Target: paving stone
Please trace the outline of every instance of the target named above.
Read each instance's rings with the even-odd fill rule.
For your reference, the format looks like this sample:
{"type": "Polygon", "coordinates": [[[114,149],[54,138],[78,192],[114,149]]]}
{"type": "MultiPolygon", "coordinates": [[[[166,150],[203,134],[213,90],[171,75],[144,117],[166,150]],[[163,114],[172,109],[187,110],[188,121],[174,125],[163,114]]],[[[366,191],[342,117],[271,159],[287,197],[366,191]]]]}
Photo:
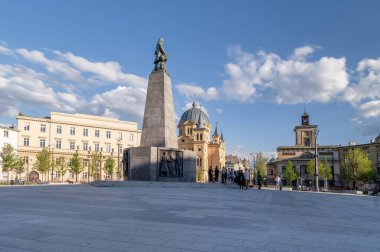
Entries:
{"type": "Polygon", "coordinates": [[[341,195],[319,193],[264,190],[239,190],[233,187],[219,184],[197,186],[173,187],[166,183],[148,186],[142,183],[129,187],[94,187],[85,185],[10,187],[0,187],[0,251],[163,251],[167,252],[192,251],[304,251],[380,251],[380,197],[341,195]]]}

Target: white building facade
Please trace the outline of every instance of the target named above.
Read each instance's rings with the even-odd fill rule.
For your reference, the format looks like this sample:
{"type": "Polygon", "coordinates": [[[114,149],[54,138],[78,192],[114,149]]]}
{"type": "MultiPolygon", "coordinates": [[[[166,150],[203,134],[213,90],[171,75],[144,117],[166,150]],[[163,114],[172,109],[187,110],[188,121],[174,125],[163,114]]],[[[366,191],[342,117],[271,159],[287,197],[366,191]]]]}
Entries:
{"type": "MultiPolygon", "coordinates": [[[[92,180],[107,179],[118,179],[122,178],[122,152],[123,148],[132,147],[136,147],[140,145],[141,130],[139,131],[137,122],[121,121],[115,118],[112,118],[82,114],[71,114],[52,112],[50,117],[36,117],[26,116],[20,113],[17,118],[19,131],[18,144],[18,154],[24,157],[26,169],[24,177],[27,182],[31,177],[41,179],[41,174],[32,168],[36,160],[36,155],[44,148],[50,149],[52,160],[56,165],[58,157],[63,157],[67,163],[74,153],[78,153],[83,162],[84,171],[78,177],[78,182],[88,182],[92,180]],[[98,173],[90,177],[89,167],[93,152],[100,155],[100,168],[98,173]],[[107,174],[103,169],[103,165],[108,157],[114,158],[116,166],[114,174],[107,174]]],[[[57,182],[62,181],[73,180],[77,177],[68,171],[63,177],[53,168],[49,172],[46,180],[57,182]]]]}
{"type": "MultiPolygon", "coordinates": [[[[0,125],[0,146],[1,150],[6,144],[10,144],[15,150],[17,150],[18,136],[18,131],[15,126],[7,127],[9,126],[0,125]]],[[[7,172],[3,172],[2,167],[0,164],[0,181],[7,180],[8,178],[8,174],[7,172]]],[[[13,179],[13,175],[14,174],[10,173],[10,179],[13,179]]],[[[0,157],[0,163],[1,165],[1,161],[2,161],[0,157]]]]}

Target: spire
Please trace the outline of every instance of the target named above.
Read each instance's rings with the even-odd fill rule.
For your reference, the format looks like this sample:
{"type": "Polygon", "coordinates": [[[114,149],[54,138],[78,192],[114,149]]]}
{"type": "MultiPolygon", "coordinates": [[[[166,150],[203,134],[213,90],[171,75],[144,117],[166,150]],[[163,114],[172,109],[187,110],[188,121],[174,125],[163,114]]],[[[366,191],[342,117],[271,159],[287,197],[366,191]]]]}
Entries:
{"type": "Polygon", "coordinates": [[[222,142],[224,142],[223,133],[221,131],[221,137],[220,138],[222,142]]]}
{"type": "Polygon", "coordinates": [[[195,101],[193,101],[192,106],[194,109],[196,105],[195,102],[195,101]]]}
{"type": "Polygon", "coordinates": [[[215,131],[214,129],[213,137],[219,137],[218,133],[217,129],[218,131],[217,126],[218,122],[216,122],[215,131]]]}

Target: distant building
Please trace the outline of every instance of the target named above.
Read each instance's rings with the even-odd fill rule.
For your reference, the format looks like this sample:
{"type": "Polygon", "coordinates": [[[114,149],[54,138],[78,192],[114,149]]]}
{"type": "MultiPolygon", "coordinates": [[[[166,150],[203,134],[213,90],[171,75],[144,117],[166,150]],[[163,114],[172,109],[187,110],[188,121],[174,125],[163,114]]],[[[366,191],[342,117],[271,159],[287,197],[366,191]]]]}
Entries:
{"type": "Polygon", "coordinates": [[[226,163],[226,167],[228,171],[233,170],[237,171],[239,170],[243,170],[250,169],[251,167],[248,159],[239,159],[238,156],[233,155],[229,155],[225,157],[226,163]]]}
{"type": "Polygon", "coordinates": [[[356,144],[352,142],[351,142],[346,146],[339,146],[338,151],[339,149],[339,160],[342,162],[340,163],[344,162],[344,161],[349,150],[354,150],[352,149],[358,148],[362,150],[367,152],[370,160],[371,160],[373,168],[377,175],[377,182],[380,182],[380,133],[374,140],[369,143],[365,144],[356,144]]]}
{"type": "MultiPolygon", "coordinates": [[[[14,126],[7,127],[9,126],[0,125],[0,152],[6,144],[10,144],[17,152],[17,145],[18,131],[16,127],[14,126]]],[[[2,165],[0,165],[0,181],[3,180],[7,180],[8,178],[8,174],[7,172],[3,172],[2,167],[2,165]]],[[[14,179],[14,174],[10,173],[9,176],[11,177],[8,179],[14,179]]],[[[0,162],[2,161],[0,157],[0,162]]]]}
{"type": "MultiPolygon", "coordinates": [[[[314,179],[314,174],[308,174],[306,170],[307,162],[314,158],[315,148],[315,135],[317,132],[317,125],[309,125],[309,115],[305,112],[301,117],[301,124],[294,127],[295,137],[295,146],[281,146],[277,147],[277,159],[271,159],[267,165],[268,182],[273,183],[273,179],[278,175],[283,176],[288,161],[291,161],[295,167],[299,180],[299,184],[302,181],[314,179]]],[[[319,159],[326,159],[328,163],[331,167],[332,179],[330,182],[331,186],[339,183],[339,164],[338,145],[318,145],[317,147],[319,159]]]]}
{"type": "MultiPolygon", "coordinates": [[[[24,157],[26,164],[26,172],[24,175],[28,179],[32,172],[34,179],[37,175],[40,179],[42,175],[33,169],[33,165],[36,160],[36,154],[44,148],[48,148],[52,153],[52,159],[56,164],[59,157],[63,156],[68,162],[74,153],[78,153],[82,159],[85,168],[79,177],[81,181],[86,182],[90,179],[89,176],[88,169],[91,159],[91,154],[95,152],[101,155],[101,161],[98,165],[102,168],[91,179],[109,179],[110,176],[104,172],[103,167],[105,159],[110,156],[114,158],[116,166],[113,179],[117,179],[117,165],[119,160],[120,177],[122,177],[122,148],[140,146],[140,140],[141,130],[139,130],[137,122],[131,122],[123,121],[113,118],[75,113],[71,114],[52,112],[50,117],[37,117],[27,116],[20,113],[17,118],[19,134],[17,147],[18,146],[18,154],[24,157]]],[[[57,172],[53,170],[53,172],[49,171],[49,180],[58,181],[70,179],[74,179],[74,174],[68,172],[62,179],[57,172]]]]}
{"type": "Polygon", "coordinates": [[[219,135],[217,123],[215,126],[214,132],[210,138],[211,130],[211,126],[210,121],[207,115],[193,103],[193,107],[183,113],[178,124],[179,131],[178,142],[179,149],[191,150],[195,152],[197,157],[196,162],[197,172],[200,173],[203,181],[208,181],[208,171],[209,167],[221,170],[221,168],[225,167],[225,144],[222,131],[219,135]]]}

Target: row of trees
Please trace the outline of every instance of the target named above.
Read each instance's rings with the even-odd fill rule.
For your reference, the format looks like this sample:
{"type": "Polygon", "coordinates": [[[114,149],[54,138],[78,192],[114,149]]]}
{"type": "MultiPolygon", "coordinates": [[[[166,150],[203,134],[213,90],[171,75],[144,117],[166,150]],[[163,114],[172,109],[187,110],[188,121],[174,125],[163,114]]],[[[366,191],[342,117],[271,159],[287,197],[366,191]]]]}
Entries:
{"type": "MultiPolygon", "coordinates": [[[[58,156],[54,163],[52,153],[47,148],[43,148],[36,156],[36,160],[32,167],[41,174],[41,180],[44,181],[48,178],[49,172],[55,171],[59,174],[63,182],[63,177],[68,171],[74,174],[76,182],[78,182],[78,175],[84,171],[86,167],[83,166],[83,162],[78,153],[74,153],[72,157],[67,161],[64,156],[58,156]]],[[[21,177],[21,175],[25,170],[25,164],[23,156],[17,156],[16,152],[10,144],[6,144],[0,153],[2,169],[8,174],[8,184],[9,182],[9,173],[13,171],[21,177]]],[[[91,160],[88,166],[88,180],[96,174],[102,172],[100,171],[101,161],[101,157],[100,153],[96,152],[91,155],[91,160]]],[[[105,161],[103,169],[113,180],[113,175],[115,168],[115,161],[112,157],[108,157],[105,161]]]]}
{"type": "MultiPolygon", "coordinates": [[[[365,187],[366,183],[376,181],[377,176],[374,170],[373,171],[372,163],[368,156],[368,153],[359,149],[360,148],[356,148],[348,151],[344,161],[340,164],[340,178],[343,183],[347,186],[352,186],[355,190],[357,187],[357,182],[363,182],[365,187]]],[[[319,158],[318,165],[318,174],[320,178],[324,180],[325,186],[327,186],[327,180],[332,179],[331,168],[326,159],[320,160],[319,158]]],[[[291,161],[288,161],[284,175],[284,177],[288,182],[290,184],[297,179],[297,173],[293,164],[291,161]]],[[[312,176],[314,176],[315,170],[315,160],[313,159],[308,161],[306,168],[306,172],[312,176]]]]}

